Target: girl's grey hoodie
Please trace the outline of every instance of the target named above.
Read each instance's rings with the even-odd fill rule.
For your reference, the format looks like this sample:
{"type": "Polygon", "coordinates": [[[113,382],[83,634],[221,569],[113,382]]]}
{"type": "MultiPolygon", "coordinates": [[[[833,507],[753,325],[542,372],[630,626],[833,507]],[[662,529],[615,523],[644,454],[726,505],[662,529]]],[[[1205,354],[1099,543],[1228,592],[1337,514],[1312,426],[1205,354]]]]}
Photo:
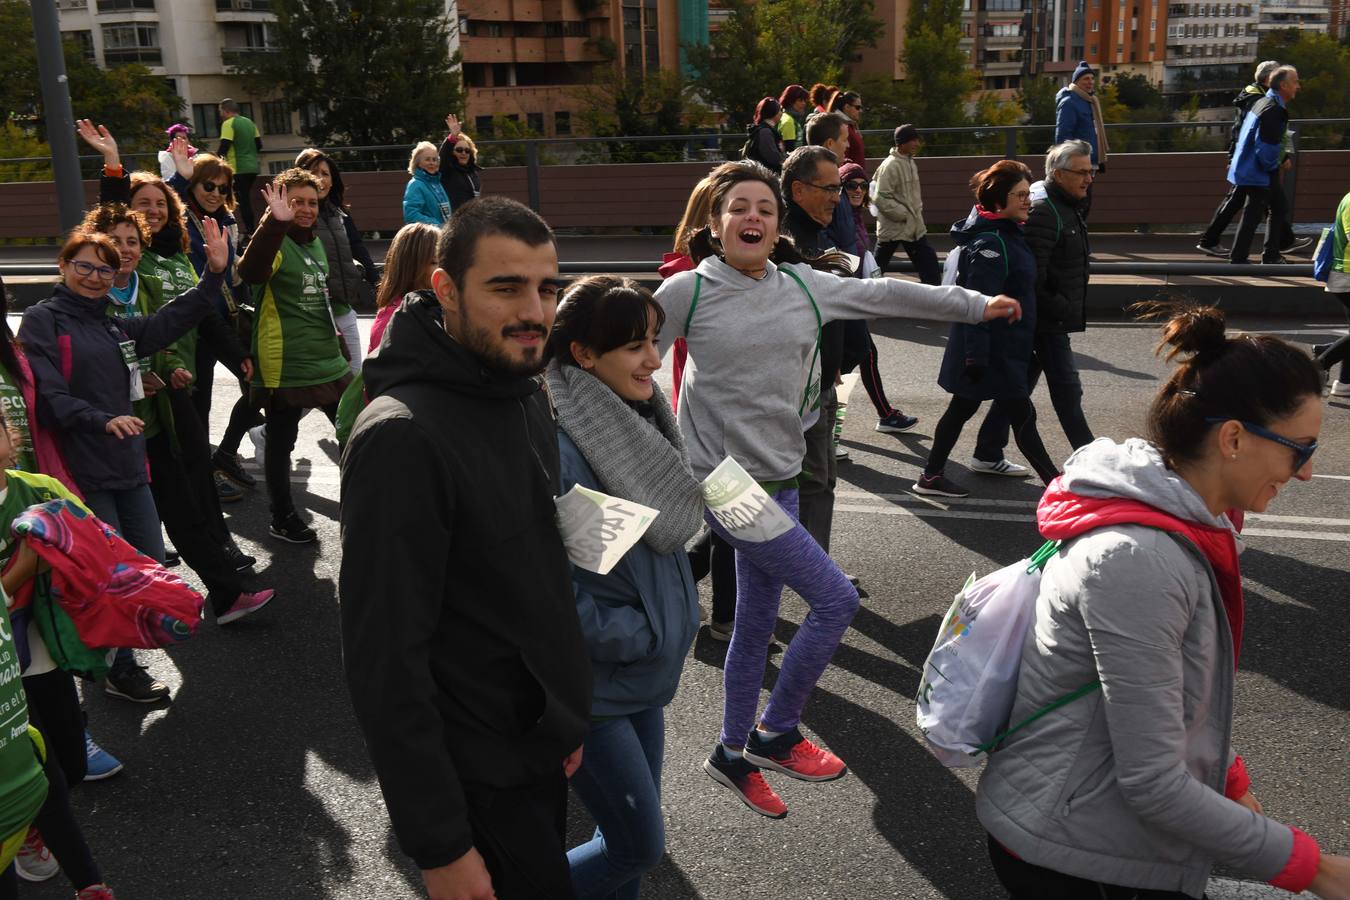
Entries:
{"type": "Polygon", "coordinates": [[[693,271],[680,273],[665,281],[655,295],[667,315],[659,340],[665,349],[684,336],[690,352],[680,391],[679,421],[695,476],[703,479],[729,454],[759,482],[785,481],[799,475],[805,453],[802,419],[818,407],[820,384],[818,328],[829,321],[902,316],[971,323],[981,322],[990,297],[955,286],[930,286],[902,280],[841,278],[798,263],[779,266],[769,262],[764,279],[752,279],[716,257],[709,257],[693,271]]]}

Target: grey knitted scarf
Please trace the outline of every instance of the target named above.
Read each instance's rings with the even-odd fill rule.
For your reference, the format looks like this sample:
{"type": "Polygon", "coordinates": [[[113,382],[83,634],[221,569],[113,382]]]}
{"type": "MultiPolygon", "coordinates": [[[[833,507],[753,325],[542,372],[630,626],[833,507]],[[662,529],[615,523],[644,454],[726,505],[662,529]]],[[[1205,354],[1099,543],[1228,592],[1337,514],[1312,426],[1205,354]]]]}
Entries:
{"type": "Polygon", "coordinates": [[[702,524],[704,506],[701,487],[692,474],[685,445],[673,413],[661,389],[653,382],[652,406],[654,422],[643,417],[599,379],[577,366],[560,364],[555,360],[547,367],[546,380],[560,425],[584,456],[606,493],[651,507],[660,512],[642,538],[659,555],[680,551],[702,524]]]}

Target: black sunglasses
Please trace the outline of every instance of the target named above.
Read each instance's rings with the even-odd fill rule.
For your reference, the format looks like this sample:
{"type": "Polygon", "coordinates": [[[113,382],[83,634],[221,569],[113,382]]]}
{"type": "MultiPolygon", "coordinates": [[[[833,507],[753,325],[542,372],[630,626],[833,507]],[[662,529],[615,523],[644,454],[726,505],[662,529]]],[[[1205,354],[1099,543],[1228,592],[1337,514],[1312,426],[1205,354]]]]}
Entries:
{"type": "Polygon", "coordinates": [[[864,180],[851,180],[844,183],[844,187],[846,190],[853,191],[863,189],[868,185],[868,182],[864,180]]]}
{"type": "Polygon", "coordinates": [[[219,193],[223,195],[227,194],[230,189],[229,183],[223,184],[202,181],[198,183],[206,193],[219,193]]]}

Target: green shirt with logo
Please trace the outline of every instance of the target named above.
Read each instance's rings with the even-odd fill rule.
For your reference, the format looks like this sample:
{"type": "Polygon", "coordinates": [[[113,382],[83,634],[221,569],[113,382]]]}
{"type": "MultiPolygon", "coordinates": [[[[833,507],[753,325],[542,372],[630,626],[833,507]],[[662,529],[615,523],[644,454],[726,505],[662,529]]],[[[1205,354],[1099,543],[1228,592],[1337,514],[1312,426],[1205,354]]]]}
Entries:
{"type": "Polygon", "coordinates": [[[351,370],[342,353],[329,304],[326,285],[328,265],[322,243],[316,238],[302,246],[286,235],[272,265],[272,274],[267,282],[255,288],[256,309],[252,347],[255,366],[254,384],[269,389],[313,386],[335,381],[351,370]]]}
{"type": "Polygon", "coordinates": [[[243,116],[236,114],[221,124],[221,139],[231,141],[231,145],[227,152],[227,160],[235,174],[256,174],[260,171],[257,150],[257,129],[255,123],[243,116]]]}

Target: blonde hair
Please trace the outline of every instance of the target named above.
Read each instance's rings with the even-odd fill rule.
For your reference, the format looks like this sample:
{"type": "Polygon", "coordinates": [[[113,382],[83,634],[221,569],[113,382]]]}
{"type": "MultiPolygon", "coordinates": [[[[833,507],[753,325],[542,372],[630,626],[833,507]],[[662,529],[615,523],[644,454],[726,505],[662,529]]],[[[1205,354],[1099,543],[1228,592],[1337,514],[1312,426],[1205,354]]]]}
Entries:
{"type": "Polygon", "coordinates": [[[413,147],[410,157],[407,170],[410,175],[414,175],[417,169],[416,160],[421,153],[430,150],[433,154],[438,153],[437,147],[428,141],[421,141],[413,147]]]}
{"type": "Polygon", "coordinates": [[[396,233],[387,251],[382,279],[376,293],[376,307],[381,308],[399,303],[405,294],[420,287],[430,287],[430,285],[418,285],[418,280],[428,267],[437,264],[437,243],[441,230],[427,223],[418,222],[405,225],[396,233]]]}
{"type": "Polygon", "coordinates": [[[711,176],[706,176],[697,183],[691,193],[682,217],[675,230],[673,252],[688,256],[690,239],[697,230],[710,224],[712,209],[712,188],[714,183],[711,176]]]}

